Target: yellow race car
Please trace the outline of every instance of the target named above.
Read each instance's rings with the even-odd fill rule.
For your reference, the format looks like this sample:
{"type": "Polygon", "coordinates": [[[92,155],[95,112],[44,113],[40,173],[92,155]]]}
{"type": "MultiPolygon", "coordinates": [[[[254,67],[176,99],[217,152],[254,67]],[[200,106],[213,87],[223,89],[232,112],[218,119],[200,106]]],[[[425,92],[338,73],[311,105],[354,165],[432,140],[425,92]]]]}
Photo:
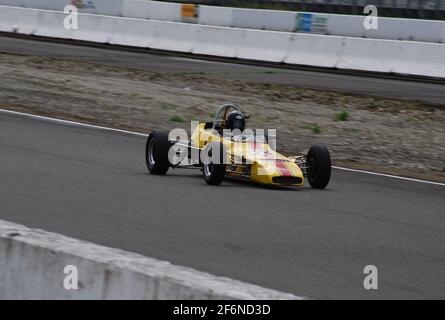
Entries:
{"type": "Polygon", "coordinates": [[[145,154],[147,168],[151,174],[165,175],[170,168],[197,168],[201,169],[206,182],[211,185],[220,185],[225,177],[231,177],[249,180],[256,183],[278,186],[303,186],[306,177],[312,188],[323,189],[328,185],[331,173],[331,158],[328,150],[324,145],[318,144],[311,147],[306,155],[288,157],[276,152],[274,147],[275,139],[274,131],[246,129],[246,122],[247,116],[235,105],[230,103],[222,106],[217,110],[214,121],[210,122],[197,122],[193,127],[190,139],[184,129],[175,129],[168,132],[159,130],[155,130],[150,133],[147,140],[145,154]]]}

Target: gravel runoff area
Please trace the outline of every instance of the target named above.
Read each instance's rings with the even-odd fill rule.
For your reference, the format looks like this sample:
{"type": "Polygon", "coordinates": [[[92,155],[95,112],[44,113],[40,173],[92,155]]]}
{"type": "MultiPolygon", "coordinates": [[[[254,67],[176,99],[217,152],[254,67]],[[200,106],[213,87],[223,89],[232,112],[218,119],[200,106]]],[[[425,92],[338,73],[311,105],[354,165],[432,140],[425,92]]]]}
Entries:
{"type": "Polygon", "coordinates": [[[0,54],[0,108],[25,112],[146,133],[155,128],[190,128],[189,120],[211,120],[218,105],[229,101],[237,104],[250,115],[249,128],[277,128],[277,150],[286,154],[305,152],[312,143],[324,143],[331,149],[334,164],[350,167],[431,180],[445,182],[445,106],[401,99],[387,99],[369,96],[266,84],[226,79],[223,74],[189,73],[160,73],[100,64],[83,59],[64,59],[22,55],[0,54]]]}

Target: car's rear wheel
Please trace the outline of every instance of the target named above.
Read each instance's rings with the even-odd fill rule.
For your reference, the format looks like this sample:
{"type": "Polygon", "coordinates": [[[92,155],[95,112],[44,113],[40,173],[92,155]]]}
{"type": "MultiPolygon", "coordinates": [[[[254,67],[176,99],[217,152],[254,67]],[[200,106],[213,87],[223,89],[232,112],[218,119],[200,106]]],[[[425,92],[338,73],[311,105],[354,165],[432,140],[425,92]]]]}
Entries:
{"type": "Polygon", "coordinates": [[[220,185],[225,177],[226,169],[226,165],[225,163],[226,155],[223,143],[217,142],[213,142],[207,146],[204,150],[205,154],[203,166],[203,176],[207,184],[212,185],[220,185]],[[217,152],[219,153],[213,157],[213,152],[217,152]]]}
{"type": "Polygon", "coordinates": [[[147,139],[145,154],[147,168],[151,174],[164,175],[166,174],[170,166],[170,163],[168,158],[168,154],[171,144],[168,139],[168,132],[159,130],[155,130],[150,133],[147,139]]]}
{"type": "Polygon", "coordinates": [[[311,147],[306,157],[306,173],[308,181],[312,188],[320,189],[324,189],[328,184],[330,180],[331,172],[331,161],[330,154],[326,146],[319,144],[311,147]]]}

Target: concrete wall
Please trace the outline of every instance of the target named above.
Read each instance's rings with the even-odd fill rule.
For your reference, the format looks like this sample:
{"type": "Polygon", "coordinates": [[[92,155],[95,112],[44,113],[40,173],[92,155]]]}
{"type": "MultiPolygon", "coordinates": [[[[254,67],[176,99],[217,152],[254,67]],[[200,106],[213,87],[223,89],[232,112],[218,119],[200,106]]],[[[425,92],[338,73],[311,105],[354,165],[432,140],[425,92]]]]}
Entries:
{"type": "Polygon", "coordinates": [[[0,220],[0,299],[194,299],[300,299],[295,296],[225,278],[218,277],[188,268],[171,265],[170,263],[115,249],[105,247],[47,232],[0,220]],[[78,290],[66,290],[63,285],[65,276],[64,270],[67,265],[77,266],[79,285],[78,290]]]}
{"type": "Polygon", "coordinates": [[[197,54],[205,54],[215,56],[321,67],[392,73],[432,77],[445,78],[445,45],[432,43],[407,41],[369,39],[269,31],[209,26],[195,24],[148,20],[86,14],[79,14],[79,30],[64,30],[63,21],[66,16],[62,12],[10,7],[0,7],[0,31],[32,35],[139,47],[197,54]]]}
{"type": "Polygon", "coordinates": [[[319,34],[380,39],[403,40],[445,43],[445,21],[389,18],[379,18],[379,28],[375,30],[368,30],[364,28],[363,23],[366,15],[348,15],[268,10],[233,8],[209,6],[199,6],[197,19],[188,19],[182,16],[182,4],[143,0],[0,0],[0,5],[14,6],[52,10],[63,10],[64,6],[73,2],[77,3],[80,12],[87,13],[176,22],[189,22],[215,26],[245,28],[276,31],[311,33],[319,34]]]}
{"type": "Polygon", "coordinates": [[[316,13],[297,13],[297,20],[296,31],[300,32],[324,34],[354,37],[359,37],[377,39],[403,40],[441,43],[445,43],[445,21],[424,20],[414,19],[382,18],[378,18],[378,29],[365,29],[363,25],[365,16],[360,16],[316,13]],[[303,27],[298,21],[302,21],[303,17],[308,21],[303,27]]]}
{"type": "Polygon", "coordinates": [[[166,21],[177,22],[181,21],[181,4],[165,2],[161,2],[141,0],[125,0],[123,3],[122,12],[122,16],[126,17],[147,19],[156,20],[166,21]]]}

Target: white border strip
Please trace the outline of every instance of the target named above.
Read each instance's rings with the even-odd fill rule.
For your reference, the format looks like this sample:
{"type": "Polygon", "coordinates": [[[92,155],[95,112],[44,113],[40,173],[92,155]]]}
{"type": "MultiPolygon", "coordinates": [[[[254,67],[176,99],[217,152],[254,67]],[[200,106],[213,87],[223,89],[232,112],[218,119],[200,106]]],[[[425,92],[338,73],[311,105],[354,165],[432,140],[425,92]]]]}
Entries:
{"type": "Polygon", "coordinates": [[[441,186],[445,186],[445,183],[442,183],[424,180],[399,176],[387,174],[373,172],[369,171],[354,169],[346,168],[342,167],[332,166],[332,168],[339,170],[361,173],[378,176],[382,176],[384,177],[400,179],[415,182],[424,183],[441,186]]]}
{"type": "Polygon", "coordinates": [[[0,113],[15,115],[27,117],[35,119],[64,124],[95,129],[110,131],[128,134],[138,136],[147,137],[148,135],[146,134],[130,131],[112,128],[94,125],[83,123],[55,118],[50,117],[42,116],[26,113],[14,111],[2,109],[0,109],[0,113]]]}
{"type": "MultiPolygon", "coordinates": [[[[70,125],[83,127],[102,130],[117,132],[122,133],[143,137],[147,137],[147,134],[124,130],[82,123],[73,121],[65,120],[43,116],[36,115],[20,112],[2,109],[0,109],[0,113],[22,116],[47,121],[70,125]]],[[[445,186],[445,183],[442,183],[424,180],[393,175],[374,172],[363,170],[351,169],[349,168],[333,166],[334,169],[365,174],[390,178],[392,178],[409,181],[413,182],[422,183],[440,186],[445,186]]]]}

